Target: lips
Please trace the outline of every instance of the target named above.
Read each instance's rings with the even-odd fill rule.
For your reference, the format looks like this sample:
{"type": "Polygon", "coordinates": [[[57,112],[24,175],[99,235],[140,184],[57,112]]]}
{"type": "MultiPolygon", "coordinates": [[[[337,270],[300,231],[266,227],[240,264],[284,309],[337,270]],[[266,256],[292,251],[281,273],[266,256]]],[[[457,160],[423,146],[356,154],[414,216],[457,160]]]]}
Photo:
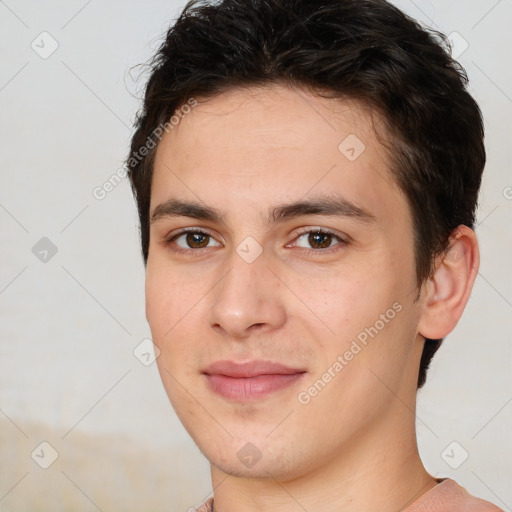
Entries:
{"type": "Polygon", "coordinates": [[[279,363],[267,361],[251,361],[243,363],[237,363],[233,361],[224,360],[213,363],[203,372],[211,389],[216,393],[226,398],[241,401],[248,401],[261,399],[273,393],[291,386],[305,374],[305,370],[288,367],[279,363]]]}

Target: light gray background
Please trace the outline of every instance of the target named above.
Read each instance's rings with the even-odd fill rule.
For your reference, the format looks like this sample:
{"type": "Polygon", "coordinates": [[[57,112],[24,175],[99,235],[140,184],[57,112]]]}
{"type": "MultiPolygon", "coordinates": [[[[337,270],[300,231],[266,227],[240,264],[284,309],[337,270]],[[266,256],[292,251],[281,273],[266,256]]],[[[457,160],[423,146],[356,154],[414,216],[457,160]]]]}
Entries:
{"type": "MultiPolygon", "coordinates": [[[[158,48],[160,37],[184,5],[183,1],[122,2],[118,0],[26,1],[0,0],[0,125],[2,186],[0,190],[1,253],[0,268],[0,511],[144,511],[185,510],[200,503],[210,492],[209,467],[172,412],[154,364],[145,367],[132,352],[150,333],[144,317],[144,270],[140,253],[136,209],[126,179],[99,201],[92,193],[123,165],[142,81],[134,82],[128,73],[130,67],[145,61],[158,48]],[[31,250],[42,237],[50,238],[58,252],[44,263],[31,250]],[[40,53],[51,49],[52,41],[40,32],[47,31],[60,46],[45,60],[30,46],[34,40],[40,53]],[[59,456],[47,470],[39,466],[51,462],[53,449],[39,443],[47,441],[59,456]]],[[[512,421],[512,304],[511,253],[512,187],[511,162],[512,76],[510,56],[512,44],[512,1],[504,0],[441,1],[403,0],[395,3],[411,15],[447,33],[459,32],[455,49],[460,53],[466,40],[469,46],[459,58],[469,74],[472,91],[485,115],[488,158],[481,197],[477,233],[481,243],[482,263],[471,300],[459,325],[435,357],[425,389],[420,392],[417,419],[420,452],[430,473],[453,478],[473,493],[512,511],[512,444],[510,433],[512,421]]]]}

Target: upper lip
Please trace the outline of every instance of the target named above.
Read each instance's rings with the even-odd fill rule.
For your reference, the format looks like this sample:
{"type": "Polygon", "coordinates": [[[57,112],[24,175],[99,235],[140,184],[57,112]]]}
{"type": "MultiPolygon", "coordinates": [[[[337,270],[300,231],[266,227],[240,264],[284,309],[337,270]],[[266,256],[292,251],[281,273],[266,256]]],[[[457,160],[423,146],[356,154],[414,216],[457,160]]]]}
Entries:
{"type": "Polygon", "coordinates": [[[288,367],[276,362],[261,360],[256,360],[245,362],[238,362],[227,360],[221,360],[211,364],[202,372],[208,375],[222,375],[235,378],[244,378],[253,377],[261,375],[287,375],[299,373],[303,373],[305,370],[288,367]]]}

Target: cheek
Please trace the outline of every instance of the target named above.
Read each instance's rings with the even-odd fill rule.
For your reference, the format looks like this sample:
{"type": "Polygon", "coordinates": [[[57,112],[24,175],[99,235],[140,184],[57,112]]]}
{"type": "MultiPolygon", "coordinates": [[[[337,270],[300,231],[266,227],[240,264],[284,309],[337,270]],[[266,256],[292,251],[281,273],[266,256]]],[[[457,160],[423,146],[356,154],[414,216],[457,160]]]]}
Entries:
{"type": "MultiPolygon", "coordinates": [[[[166,281],[159,276],[156,280],[150,272],[146,280],[146,315],[150,328],[153,342],[159,350],[159,355],[156,361],[163,385],[173,406],[179,406],[181,400],[180,387],[177,383],[183,381],[183,372],[192,366],[190,361],[186,359],[190,357],[190,351],[187,351],[185,346],[176,335],[184,325],[180,321],[182,314],[179,308],[181,307],[177,302],[174,295],[169,292],[169,287],[166,281]]],[[[181,334],[181,339],[185,338],[181,334]]]]}
{"type": "Polygon", "coordinates": [[[325,280],[314,292],[305,288],[300,292],[303,296],[308,297],[305,301],[318,316],[323,319],[333,332],[334,337],[343,344],[343,340],[348,341],[359,332],[374,324],[381,314],[391,307],[398,295],[395,284],[390,281],[390,274],[377,271],[384,265],[375,265],[373,269],[349,267],[342,269],[338,273],[325,280]]]}
{"type": "Polygon", "coordinates": [[[145,291],[146,311],[146,318],[149,325],[154,343],[161,351],[158,363],[173,359],[168,352],[179,350],[179,346],[176,342],[175,337],[176,333],[183,329],[187,318],[186,312],[192,307],[188,304],[183,282],[176,279],[167,271],[148,265],[146,275],[145,291]]]}
{"type": "Polygon", "coordinates": [[[337,382],[349,379],[354,389],[360,386],[360,391],[371,393],[371,384],[368,379],[377,380],[370,372],[371,368],[379,375],[392,378],[395,371],[406,364],[407,356],[412,347],[413,331],[410,327],[413,322],[409,293],[410,283],[401,277],[399,272],[394,272],[392,263],[387,264],[382,260],[378,263],[362,269],[354,267],[342,269],[335,279],[326,280],[317,290],[315,294],[309,294],[311,308],[316,314],[330,329],[332,336],[316,337],[319,356],[315,368],[315,377],[324,374],[341,356],[343,368],[337,382]]]}
{"type": "Polygon", "coordinates": [[[158,278],[158,272],[153,270],[153,266],[149,262],[146,270],[145,291],[145,297],[146,317],[154,337],[157,335],[162,328],[162,324],[167,320],[163,313],[170,310],[166,306],[168,299],[167,293],[168,289],[168,285],[165,279],[158,278]]]}
{"type": "Polygon", "coordinates": [[[149,258],[146,270],[145,289],[146,317],[151,328],[156,334],[161,335],[163,330],[167,331],[182,318],[191,307],[190,302],[194,301],[193,291],[198,289],[197,282],[193,282],[182,272],[177,272],[160,257],[149,258]]]}
{"type": "Polygon", "coordinates": [[[191,363],[197,355],[193,349],[193,340],[198,338],[198,329],[202,328],[201,321],[204,302],[200,302],[208,288],[202,279],[189,275],[185,272],[178,272],[170,266],[163,263],[158,265],[154,259],[151,263],[148,259],[145,285],[146,317],[151,330],[153,342],[161,351],[157,363],[169,371],[176,372],[181,372],[191,367],[191,363]]]}

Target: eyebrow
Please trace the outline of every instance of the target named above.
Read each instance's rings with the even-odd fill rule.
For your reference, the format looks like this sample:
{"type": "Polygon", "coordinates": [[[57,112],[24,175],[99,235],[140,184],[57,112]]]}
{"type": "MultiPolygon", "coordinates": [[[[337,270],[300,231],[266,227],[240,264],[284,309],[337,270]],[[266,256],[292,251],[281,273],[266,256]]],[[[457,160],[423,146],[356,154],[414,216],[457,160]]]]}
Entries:
{"type": "MultiPolygon", "coordinates": [[[[269,209],[269,213],[266,219],[267,223],[271,225],[305,215],[321,215],[345,217],[350,217],[363,222],[375,222],[376,218],[372,213],[340,196],[324,196],[307,200],[301,200],[284,204],[279,204],[269,209]]],[[[169,199],[155,207],[150,217],[150,224],[162,218],[173,217],[189,217],[197,219],[226,225],[225,218],[220,210],[197,202],[174,199],[169,199]]]]}

